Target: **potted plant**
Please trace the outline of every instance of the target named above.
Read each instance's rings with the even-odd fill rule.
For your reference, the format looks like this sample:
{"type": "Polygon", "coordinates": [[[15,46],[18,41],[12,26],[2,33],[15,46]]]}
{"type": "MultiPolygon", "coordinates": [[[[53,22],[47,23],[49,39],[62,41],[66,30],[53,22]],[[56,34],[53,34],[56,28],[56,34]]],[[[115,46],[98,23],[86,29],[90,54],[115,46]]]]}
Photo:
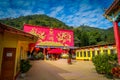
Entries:
{"type": "Polygon", "coordinates": [[[28,60],[22,59],[20,62],[20,68],[21,76],[24,77],[26,72],[29,71],[29,70],[31,67],[30,61],[28,60]]]}

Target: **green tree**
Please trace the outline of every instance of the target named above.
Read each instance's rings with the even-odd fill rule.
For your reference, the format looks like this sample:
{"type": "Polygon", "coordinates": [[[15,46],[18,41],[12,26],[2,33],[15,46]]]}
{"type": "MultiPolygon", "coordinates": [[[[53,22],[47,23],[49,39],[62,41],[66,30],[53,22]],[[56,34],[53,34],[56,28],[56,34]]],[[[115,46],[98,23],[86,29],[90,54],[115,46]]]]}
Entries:
{"type": "Polygon", "coordinates": [[[81,46],[88,46],[89,44],[89,38],[86,32],[82,31],[81,34],[81,46]]]}

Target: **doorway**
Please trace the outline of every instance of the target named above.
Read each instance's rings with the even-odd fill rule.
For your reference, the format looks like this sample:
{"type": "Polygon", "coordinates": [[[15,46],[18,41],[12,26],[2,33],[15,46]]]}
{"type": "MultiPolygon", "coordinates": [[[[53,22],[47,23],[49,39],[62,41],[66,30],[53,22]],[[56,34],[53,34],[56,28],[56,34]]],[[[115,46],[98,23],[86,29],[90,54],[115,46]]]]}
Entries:
{"type": "Polygon", "coordinates": [[[1,80],[14,80],[14,74],[15,60],[16,52],[16,48],[4,48],[3,51],[2,63],[1,72],[1,80]]]}

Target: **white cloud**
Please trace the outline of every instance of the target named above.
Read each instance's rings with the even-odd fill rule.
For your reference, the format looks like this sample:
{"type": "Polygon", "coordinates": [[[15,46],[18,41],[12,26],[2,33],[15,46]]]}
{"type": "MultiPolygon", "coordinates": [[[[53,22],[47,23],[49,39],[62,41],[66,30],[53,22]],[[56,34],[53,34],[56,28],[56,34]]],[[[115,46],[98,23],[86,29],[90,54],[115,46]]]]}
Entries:
{"type": "Polygon", "coordinates": [[[64,18],[63,19],[62,21],[66,22],[68,25],[73,26],[79,26],[83,24],[88,25],[92,27],[97,27],[106,28],[111,27],[111,25],[109,21],[106,22],[106,21],[103,15],[102,16],[103,12],[102,10],[99,6],[98,8],[96,7],[95,9],[91,7],[93,6],[89,6],[84,4],[80,6],[85,7],[87,8],[82,8],[80,7],[79,11],[74,14],[69,15],[64,18]]]}
{"type": "Polygon", "coordinates": [[[56,17],[58,13],[59,15],[60,11],[61,13],[62,11],[64,7],[65,6],[57,6],[59,7],[55,7],[51,9],[51,13],[47,15],[50,15],[52,17],[56,17]]]}
{"type": "Polygon", "coordinates": [[[44,14],[46,13],[42,10],[40,10],[35,13],[36,14],[44,14]]]}
{"type": "Polygon", "coordinates": [[[58,19],[64,22],[68,25],[73,26],[79,26],[83,24],[88,25],[94,27],[101,27],[105,28],[110,27],[112,26],[110,22],[104,18],[103,13],[104,13],[101,7],[105,4],[99,4],[100,1],[96,0],[65,0],[58,1],[56,0],[26,0],[27,1],[21,0],[12,0],[10,3],[10,0],[3,0],[5,1],[0,0],[0,18],[10,17],[14,17],[30,15],[35,14],[45,14],[58,19]],[[92,1],[92,5],[91,3],[92,1]]]}

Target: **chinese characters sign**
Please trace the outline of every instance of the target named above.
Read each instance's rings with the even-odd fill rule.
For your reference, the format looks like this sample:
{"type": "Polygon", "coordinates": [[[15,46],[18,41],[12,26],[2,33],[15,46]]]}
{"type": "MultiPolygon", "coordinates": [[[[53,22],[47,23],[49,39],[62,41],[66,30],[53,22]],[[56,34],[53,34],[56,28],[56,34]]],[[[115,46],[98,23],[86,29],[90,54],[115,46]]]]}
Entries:
{"type": "Polygon", "coordinates": [[[47,46],[74,46],[73,33],[73,32],[74,31],[70,30],[57,29],[45,27],[39,26],[34,26],[25,24],[24,27],[24,31],[30,33],[39,37],[38,41],[37,41],[36,45],[47,46]]]}

